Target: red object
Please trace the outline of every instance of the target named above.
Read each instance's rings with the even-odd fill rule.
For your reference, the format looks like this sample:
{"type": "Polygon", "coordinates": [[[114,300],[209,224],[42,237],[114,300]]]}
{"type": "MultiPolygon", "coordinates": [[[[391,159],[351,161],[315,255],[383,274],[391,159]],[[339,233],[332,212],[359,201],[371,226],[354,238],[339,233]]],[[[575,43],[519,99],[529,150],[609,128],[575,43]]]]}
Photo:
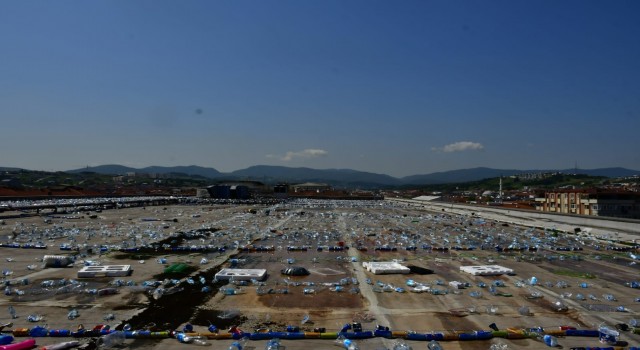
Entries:
{"type": "Polygon", "coordinates": [[[576,327],[570,326],[560,326],[560,329],[563,330],[576,330],[576,327]]]}
{"type": "Polygon", "coordinates": [[[36,346],[36,340],[34,339],[30,339],[17,343],[5,345],[0,346],[0,350],[23,350],[30,349],[36,346]]]}
{"type": "Polygon", "coordinates": [[[242,334],[244,333],[241,329],[236,326],[232,326],[229,330],[228,332],[234,334],[242,334]]]}
{"type": "Polygon", "coordinates": [[[99,324],[101,325],[96,325],[93,329],[93,331],[98,331],[109,330],[110,328],[110,326],[109,325],[99,324]]]}

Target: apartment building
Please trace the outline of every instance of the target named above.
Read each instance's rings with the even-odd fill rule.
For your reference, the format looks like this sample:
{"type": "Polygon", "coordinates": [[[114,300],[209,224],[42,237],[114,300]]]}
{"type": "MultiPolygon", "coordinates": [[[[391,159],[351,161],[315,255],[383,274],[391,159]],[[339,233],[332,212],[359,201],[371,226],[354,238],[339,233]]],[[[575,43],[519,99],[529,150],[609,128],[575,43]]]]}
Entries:
{"type": "Polygon", "coordinates": [[[628,192],[593,189],[568,189],[566,190],[556,190],[544,192],[544,197],[536,198],[536,210],[547,212],[552,212],[566,214],[601,216],[640,219],[640,194],[635,192],[628,192]]]}

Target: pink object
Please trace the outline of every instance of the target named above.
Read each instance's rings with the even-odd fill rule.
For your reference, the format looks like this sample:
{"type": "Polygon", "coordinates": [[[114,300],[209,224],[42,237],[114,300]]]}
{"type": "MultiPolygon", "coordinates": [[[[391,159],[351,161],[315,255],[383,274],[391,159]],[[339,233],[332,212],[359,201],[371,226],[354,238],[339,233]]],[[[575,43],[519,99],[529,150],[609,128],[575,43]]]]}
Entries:
{"type": "Polygon", "coordinates": [[[0,346],[0,350],[24,350],[33,348],[36,344],[36,340],[34,339],[30,339],[17,343],[16,343],[5,345],[0,346]]]}

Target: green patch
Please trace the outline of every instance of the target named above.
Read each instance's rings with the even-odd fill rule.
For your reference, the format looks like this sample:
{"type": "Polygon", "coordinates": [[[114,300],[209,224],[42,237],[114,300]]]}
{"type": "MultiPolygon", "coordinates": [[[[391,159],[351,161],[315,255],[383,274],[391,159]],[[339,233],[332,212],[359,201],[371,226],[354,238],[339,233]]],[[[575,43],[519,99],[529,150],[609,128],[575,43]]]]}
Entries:
{"type": "Polygon", "coordinates": [[[595,274],[576,271],[572,270],[564,269],[557,269],[552,271],[554,272],[552,273],[559,275],[589,279],[593,279],[597,278],[595,274]]]}
{"type": "Polygon", "coordinates": [[[197,270],[197,268],[193,266],[187,264],[181,263],[175,263],[165,268],[162,274],[154,275],[154,278],[158,279],[171,278],[179,278],[183,277],[188,276],[197,270]]]}
{"type": "Polygon", "coordinates": [[[175,263],[165,268],[164,271],[165,274],[181,274],[187,272],[190,268],[190,266],[186,264],[182,263],[175,263]]]}

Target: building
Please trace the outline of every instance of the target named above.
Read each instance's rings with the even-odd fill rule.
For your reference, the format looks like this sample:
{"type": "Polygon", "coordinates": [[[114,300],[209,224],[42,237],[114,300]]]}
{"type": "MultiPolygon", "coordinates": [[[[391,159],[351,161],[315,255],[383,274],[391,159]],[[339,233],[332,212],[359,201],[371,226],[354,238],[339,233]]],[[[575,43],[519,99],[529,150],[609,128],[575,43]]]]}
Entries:
{"type": "Polygon", "coordinates": [[[209,192],[211,198],[220,199],[230,199],[231,197],[231,186],[225,185],[216,185],[212,186],[209,186],[207,189],[209,192]]]}
{"type": "Polygon", "coordinates": [[[247,186],[241,185],[237,185],[235,186],[231,186],[231,189],[232,197],[238,199],[248,199],[250,198],[250,194],[249,187],[247,186]]]}
{"type": "Polygon", "coordinates": [[[273,187],[274,196],[277,198],[287,198],[289,189],[289,185],[287,184],[278,184],[273,187]]]}
{"type": "Polygon", "coordinates": [[[321,183],[311,183],[307,182],[309,183],[296,184],[291,186],[292,187],[294,192],[299,192],[314,191],[318,193],[330,190],[331,186],[321,183]]]}
{"type": "Polygon", "coordinates": [[[255,280],[262,281],[267,277],[267,273],[266,269],[244,269],[228,268],[224,268],[215,274],[215,280],[227,280],[244,281],[255,280]]]}
{"type": "Polygon", "coordinates": [[[10,178],[8,179],[4,179],[0,180],[0,187],[13,188],[18,188],[22,187],[22,185],[20,181],[18,179],[14,178],[10,178]]]}
{"type": "Polygon", "coordinates": [[[235,182],[223,183],[212,186],[207,187],[207,191],[209,192],[211,198],[218,199],[238,199],[245,200],[251,198],[251,194],[257,191],[263,190],[265,187],[262,183],[256,182],[243,181],[239,182],[235,182]]]}
{"type": "Polygon", "coordinates": [[[640,194],[633,192],[626,192],[606,191],[594,189],[570,189],[566,190],[555,190],[544,193],[544,197],[536,198],[536,210],[555,213],[600,216],[640,219],[640,194]]]}
{"type": "Polygon", "coordinates": [[[374,274],[407,274],[411,272],[410,268],[406,267],[395,261],[391,261],[387,262],[363,262],[362,265],[366,270],[374,274]]]}
{"type": "Polygon", "coordinates": [[[475,276],[490,276],[506,274],[512,274],[514,270],[498,265],[480,265],[478,266],[460,266],[460,271],[465,272],[471,274],[475,276]]]}

